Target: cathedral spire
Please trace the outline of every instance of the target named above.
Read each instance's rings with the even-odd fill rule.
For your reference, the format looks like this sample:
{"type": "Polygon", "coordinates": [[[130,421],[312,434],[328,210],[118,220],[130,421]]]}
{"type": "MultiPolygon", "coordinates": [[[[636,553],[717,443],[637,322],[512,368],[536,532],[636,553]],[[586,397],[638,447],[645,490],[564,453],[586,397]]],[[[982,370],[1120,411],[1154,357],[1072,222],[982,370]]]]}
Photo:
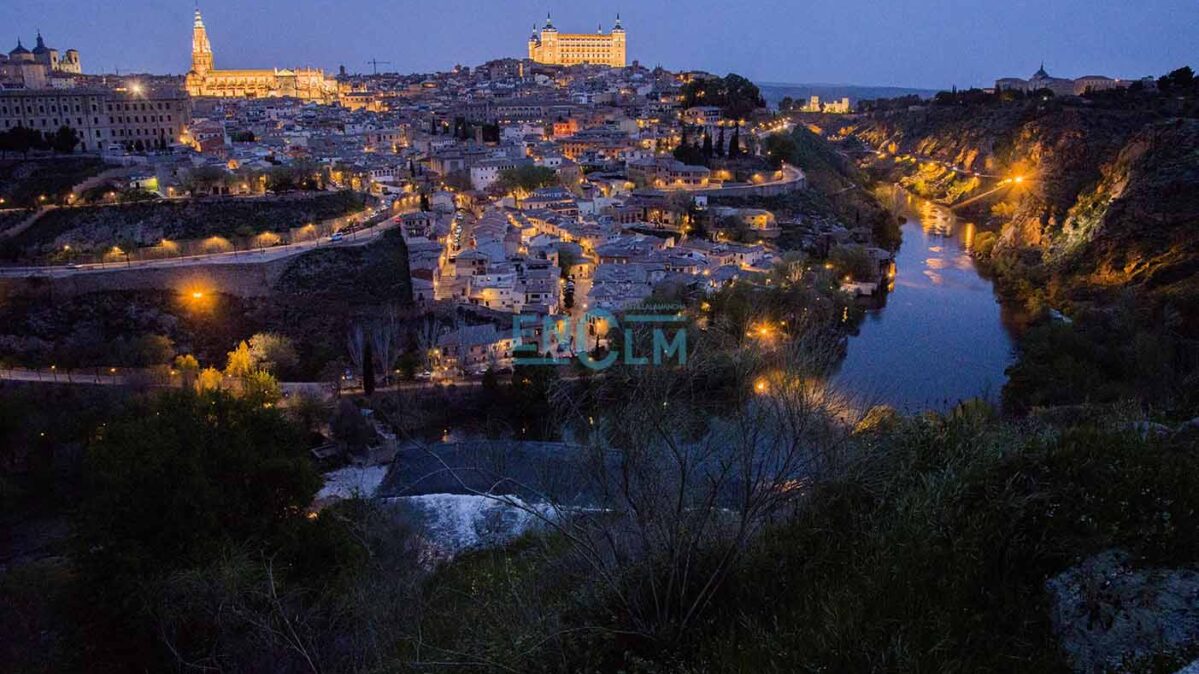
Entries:
{"type": "Polygon", "coordinates": [[[192,56],[192,71],[202,75],[213,70],[213,57],[211,47],[197,2],[194,14],[192,56]]]}

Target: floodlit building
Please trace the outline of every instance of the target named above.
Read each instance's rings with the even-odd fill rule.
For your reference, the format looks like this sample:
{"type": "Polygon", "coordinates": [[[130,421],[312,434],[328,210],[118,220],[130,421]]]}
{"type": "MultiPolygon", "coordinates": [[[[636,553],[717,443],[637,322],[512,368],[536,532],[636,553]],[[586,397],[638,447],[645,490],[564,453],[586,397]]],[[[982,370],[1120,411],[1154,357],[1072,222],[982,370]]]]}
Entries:
{"type": "Polygon", "coordinates": [[[65,126],[75,130],[79,137],[79,150],[86,152],[105,151],[115,146],[133,150],[163,149],[178,142],[190,120],[191,109],[187,96],[178,90],[120,91],[78,88],[69,90],[17,89],[0,91],[0,132],[19,126],[50,134],[65,126]]]}
{"type": "Polygon", "coordinates": [[[332,103],[337,99],[338,89],[336,80],[325,75],[323,70],[309,68],[287,69],[215,70],[213,54],[200,11],[197,7],[194,14],[192,57],[192,67],[186,77],[186,91],[193,97],[247,98],[288,97],[323,103],[332,103]]]}
{"type": "Polygon", "coordinates": [[[528,43],[528,53],[531,60],[540,63],[565,66],[585,64],[604,65],[623,69],[626,65],[627,38],[618,14],[613,30],[609,33],[604,33],[601,26],[595,34],[580,34],[559,33],[552,23],[551,18],[547,15],[545,26],[538,32],[535,26],[528,43]]]}

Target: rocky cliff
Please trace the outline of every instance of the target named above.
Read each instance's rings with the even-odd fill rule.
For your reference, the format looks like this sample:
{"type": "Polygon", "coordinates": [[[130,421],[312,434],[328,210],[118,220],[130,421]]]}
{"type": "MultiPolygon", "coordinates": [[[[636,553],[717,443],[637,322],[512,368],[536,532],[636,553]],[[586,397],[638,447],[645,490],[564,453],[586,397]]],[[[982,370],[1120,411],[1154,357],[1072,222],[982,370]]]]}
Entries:
{"type": "MultiPolygon", "coordinates": [[[[989,257],[1019,259],[1023,270],[1045,285],[1052,303],[1092,300],[1104,293],[1135,285],[1174,305],[1193,322],[1198,321],[1199,219],[1199,119],[1165,119],[1155,111],[1098,109],[1052,101],[1001,106],[937,106],[876,116],[848,129],[884,155],[873,163],[875,171],[932,198],[962,207],[962,212],[994,227],[999,237],[989,257]],[[1020,176],[1020,183],[1003,181],[1020,176]]],[[[1199,334],[1199,323],[1188,328],[1199,334]]]]}

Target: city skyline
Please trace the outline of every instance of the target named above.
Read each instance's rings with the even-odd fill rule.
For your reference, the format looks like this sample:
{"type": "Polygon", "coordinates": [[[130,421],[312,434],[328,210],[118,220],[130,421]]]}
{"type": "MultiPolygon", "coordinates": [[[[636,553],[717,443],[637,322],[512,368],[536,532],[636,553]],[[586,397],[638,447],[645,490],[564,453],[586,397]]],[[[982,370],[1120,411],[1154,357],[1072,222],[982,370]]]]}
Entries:
{"type": "MultiPolygon", "coordinates": [[[[664,3],[597,2],[584,5],[523,0],[502,5],[465,0],[397,7],[372,0],[296,3],[269,0],[247,7],[225,0],[201,3],[221,67],[242,68],[280,64],[309,65],[333,72],[342,64],[351,72],[370,72],[369,59],[391,62],[382,68],[399,72],[431,72],[503,57],[524,58],[529,28],[551,11],[556,25],[567,31],[609,30],[618,12],[629,32],[628,59],[649,66],[741,73],[759,82],[801,83],[824,82],[933,88],[988,86],[999,76],[1031,73],[1042,61],[1052,74],[1075,77],[1096,72],[1126,78],[1158,75],[1197,59],[1189,28],[1199,22],[1199,6],[1180,0],[1168,0],[1147,8],[1106,1],[1061,0],[1046,8],[1024,0],[993,6],[961,7],[945,0],[903,0],[878,8],[860,0],[838,4],[821,0],[801,9],[782,2],[762,2],[743,7],[699,0],[683,14],[664,3]]],[[[192,2],[151,0],[134,10],[105,8],[73,0],[53,5],[16,5],[0,8],[0,23],[13,28],[6,51],[20,38],[28,43],[39,28],[53,46],[76,48],[87,55],[86,72],[143,72],[183,74],[188,70],[192,2]]]]}

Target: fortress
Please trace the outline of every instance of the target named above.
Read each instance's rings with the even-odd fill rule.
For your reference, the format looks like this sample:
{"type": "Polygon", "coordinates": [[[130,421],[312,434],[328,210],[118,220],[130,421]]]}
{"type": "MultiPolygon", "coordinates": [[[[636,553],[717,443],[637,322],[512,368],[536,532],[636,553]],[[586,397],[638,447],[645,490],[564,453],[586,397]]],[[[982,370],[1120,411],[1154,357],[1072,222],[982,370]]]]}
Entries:
{"type": "Polygon", "coordinates": [[[289,97],[324,103],[333,103],[337,98],[337,82],[332,78],[326,77],[322,70],[309,68],[287,69],[215,70],[212,50],[199,9],[195,10],[192,46],[192,67],[186,78],[185,88],[190,96],[199,97],[255,98],[268,97],[289,97]]]}
{"type": "Polygon", "coordinates": [[[566,66],[584,64],[604,65],[616,68],[626,67],[626,52],[627,44],[626,35],[618,14],[613,29],[610,33],[604,33],[601,26],[595,34],[577,34],[559,33],[552,23],[551,18],[547,15],[545,26],[538,32],[535,26],[528,43],[529,58],[538,63],[566,66]]]}

